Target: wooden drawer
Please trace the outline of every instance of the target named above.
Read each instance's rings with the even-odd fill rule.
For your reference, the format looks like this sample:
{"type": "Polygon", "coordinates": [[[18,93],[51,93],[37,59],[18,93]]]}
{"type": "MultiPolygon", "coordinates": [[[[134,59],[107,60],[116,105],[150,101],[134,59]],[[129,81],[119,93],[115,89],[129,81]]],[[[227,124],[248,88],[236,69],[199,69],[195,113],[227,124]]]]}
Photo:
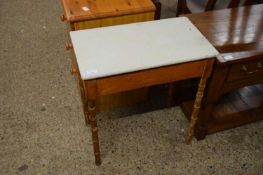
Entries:
{"type": "Polygon", "coordinates": [[[227,80],[227,82],[235,81],[244,79],[256,76],[263,76],[263,58],[251,61],[249,61],[232,65],[230,68],[227,80]]]}
{"type": "Polygon", "coordinates": [[[149,21],[154,20],[154,12],[149,12],[147,13],[133,14],[127,15],[110,17],[98,19],[88,20],[84,21],[76,22],[73,23],[74,30],[78,30],[95,28],[109,26],[124,24],[128,24],[131,23],[149,21]]]}

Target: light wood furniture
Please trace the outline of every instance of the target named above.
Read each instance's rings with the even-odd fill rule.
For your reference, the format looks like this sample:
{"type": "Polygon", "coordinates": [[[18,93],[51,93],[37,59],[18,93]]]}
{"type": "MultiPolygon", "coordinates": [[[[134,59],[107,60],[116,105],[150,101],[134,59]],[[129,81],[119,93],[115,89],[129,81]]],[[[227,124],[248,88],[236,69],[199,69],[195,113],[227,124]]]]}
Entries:
{"type": "Polygon", "coordinates": [[[77,30],[94,28],[115,25],[125,24],[129,23],[146,21],[153,20],[154,18],[156,8],[155,7],[151,0],[128,0],[130,1],[122,0],[110,0],[112,1],[98,0],[95,1],[91,0],[62,0],[63,10],[64,8],[64,13],[61,17],[61,20],[69,22],[71,30],[77,30]]]}
{"type": "Polygon", "coordinates": [[[77,60],[76,64],[78,76],[80,77],[79,83],[84,95],[83,99],[84,105],[88,112],[87,118],[90,122],[96,165],[101,163],[99,147],[98,130],[96,118],[96,107],[99,102],[99,97],[110,94],[135,89],[197,77],[201,77],[194,108],[191,119],[187,140],[190,141],[192,137],[203,93],[207,79],[210,75],[214,58],[218,53],[187,18],[182,17],[163,20],[109,27],[105,28],[70,32],[72,43],[77,60]],[[103,62],[112,64],[101,64],[103,62]]]}
{"type": "MultiPolygon", "coordinates": [[[[94,0],[62,0],[63,10],[64,8],[64,14],[60,16],[62,21],[66,21],[68,24],[68,30],[71,31],[101,27],[139,22],[154,20],[154,18],[158,16],[160,12],[161,4],[157,2],[155,3],[159,10],[155,15],[155,7],[151,0],[112,0],[108,1],[100,0],[92,1],[94,0]]],[[[129,91],[116,94],[113,94],[102,97],[101,102],[99,108],[101,110],[107,110],[116,107],[127,106],[142,102],[147,100],[148,96],[148,88],[143,88],[137,90],[129,91]]],[[[71,73],[75,75],[76,69],[75,58],[72,56],[72,66],[71,73]]],[[[69,49],[71,45],[67,43],[65,48],[69,49]]],[[[84,95],[81,90],[81,96],[85,96],[84,95]]]]}
{"type": "MultiPolygon", "coordinates": [[[[208,134],[256,121],[263,119],[263,90],[263,57],[262,53],[263,49],[263,5],[255,5],[238,8],[214,11],[190,15],[186,15],[217,49],[220,53],[225,53],[217,60],[204,97],[204,101],[196,129],[196,135],[197,139],[203,139],[208,134]]],[[[188,117],[190,117],[193,102],[189,101],[182,104],[183,110],[188,117]]]]}

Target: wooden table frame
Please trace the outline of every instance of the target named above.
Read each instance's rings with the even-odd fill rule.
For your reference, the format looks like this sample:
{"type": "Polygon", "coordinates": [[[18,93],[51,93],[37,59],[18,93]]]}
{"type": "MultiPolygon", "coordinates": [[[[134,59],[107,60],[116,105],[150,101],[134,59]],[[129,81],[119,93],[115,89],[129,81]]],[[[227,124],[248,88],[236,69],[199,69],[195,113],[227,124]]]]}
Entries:
{"type": "Polygon", "coordinates": [[[212,58],[202,60],[179,64],[150,69],[118,75],[95,79],[89,80],[81,80],[80,75],[78,69],[77,71],[79,79],[82,94],[82,98],[85,114],[86,122],[90,124],[91,131],[95,157],[95,161],[96,165],[100,165],[101,163],[99,143],[98,133],[98,129],[96,117],[96,106],[98,105],[100,96],[116,93],[144,87],[148,87],[154,85],[169,83],[181,80],[190,78],[201,77],[193,111],[191,118],[190,126],[188,130],[187,141],[190,142],[193,136],[194,129],[198,114],[204,91],[207,78],[209,77],[211,73],[214,59],[212,58]]]}

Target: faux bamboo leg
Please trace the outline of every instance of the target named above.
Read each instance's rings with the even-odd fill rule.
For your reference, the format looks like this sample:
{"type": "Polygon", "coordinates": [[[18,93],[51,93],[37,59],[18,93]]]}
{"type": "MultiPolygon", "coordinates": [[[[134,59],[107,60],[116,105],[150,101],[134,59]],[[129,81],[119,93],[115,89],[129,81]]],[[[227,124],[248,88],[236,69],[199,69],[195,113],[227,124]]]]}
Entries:
{"type": "Polygon", "coordinates": [[[80,91],[82,102],[84,113],[85,120],[85,124],[88,125],[90,124],[89,118],[89,114],[87,101],[87,97],[85,97],[84,87],[83,83],[80,78],[80,74],[78,74],[78,78],[80,89],[80,91]]]}
{"type": "Polygon", "coordinates": [[[88,125],[89,125],[90,121],[89,123],[88,115],[88,111],[86,101],[87,103],[87,98],[85,96],[84,88],[84,84],[80,77],[81,77],[80,74],[76,61],[76,59],[73,55],[72,57],[72,67],[70,71],[73,76],[74,74],[77,81],[78,81],[80,93],[82,101],[83,111],[84,109],[85,124],[88,125]]]}
{"type": "Polygon", "coordinates": [[[88,101],[88,116],[90,124],[92,136],[93,148],[94,149],[95,161],[96,165],[100,165],[101,164],[100,153],[99,143],[98,134],[98,130],[96,118],[96,105],[95,101],[88,101]]]}
{"type": "Polygon", "coordinates": [[[85,122],[86,126],[90,124],[89,116],[89,112],[85,110],[85,106],[84,108],[84,112],[85,122]]]}
{"type": "Polygon", "coordinates": [[[89,112],[88,107],[87,100],[84,93],[83,87],[84,86],[80,84],[80,91],[82,100],[83,110],[84,110],[85,124],[88,125],[90,124],[89,117],[89,112]]]}
{"type": "Polygon", "coordinates": [[[191,119],[189,128],[188,129],[187,138],[186,142],[189,144],[190,144],[194,134],[195,126],[197,121],[200,108],[204,92],[204,91],[206,84],[206,79],[208,78],[202,77],[200,80],[198,90],[196,94],[196,98],[194,104],[193,111],[191,115],[191,119]]]}

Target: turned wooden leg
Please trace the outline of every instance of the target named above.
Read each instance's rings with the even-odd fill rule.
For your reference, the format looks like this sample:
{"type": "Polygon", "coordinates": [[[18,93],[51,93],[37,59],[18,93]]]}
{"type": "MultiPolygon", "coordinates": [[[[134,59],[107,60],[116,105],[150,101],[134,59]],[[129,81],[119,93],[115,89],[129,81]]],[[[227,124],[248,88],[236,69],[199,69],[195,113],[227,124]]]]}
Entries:
{"type": "MultiPolygon", "coordinates": [[[[88,125],[90,124],[89,117],[88,105],[87,100],[85,97],[85,95],[82,89],[80,90],[81,96],[83,109],[85,121],[85,124],[88,125]]],[[[80,88],[82,88],[81,86],[80,88]]]]}
{"type": "Polygon", "coordinates": [[[96,102],[94,101],[88,101],[88,116],[90,124],[92,136],[93,148],[94,149],[95,161],[96,165],[100,165],[101,164],[100,153],[99,143],[98,134],[98,130],[96,118],[96,102]]]}
{"type": "Polygon", "coordinates": [[[197,121],[200,108],[203,96],[206,83],[206,78],[202,77],[199,83],[199,85],[198,90],[196,94],[196,98],[194,104],[193,111],[191,115],[190,125],[188,129],[187,138],[186,142],[189,144],[190,144],[194,134],[195,126],[197,121]]]}
{"type": "Polygon", "coordinates": [[[73,76],[74,74],[77,81],[78,81],[79,89],[81,97],[84,115],[85,119],[85,124],[88,125],[89,125],[88,113],[87,104],[87,98],[85,96],[84,88],[84,84],[82,80],[81,81],[81,76],[76,62],[76,58],[74,57],[72,57],[72,66],[71,71],[70,71],[73,76]]]}
{"type": "Polygon", "coordinates": [[[88,111],[83,110],[85,111],[84,112],[85,122],[86,126],[90,124],[89,115],[88,111]]]}

